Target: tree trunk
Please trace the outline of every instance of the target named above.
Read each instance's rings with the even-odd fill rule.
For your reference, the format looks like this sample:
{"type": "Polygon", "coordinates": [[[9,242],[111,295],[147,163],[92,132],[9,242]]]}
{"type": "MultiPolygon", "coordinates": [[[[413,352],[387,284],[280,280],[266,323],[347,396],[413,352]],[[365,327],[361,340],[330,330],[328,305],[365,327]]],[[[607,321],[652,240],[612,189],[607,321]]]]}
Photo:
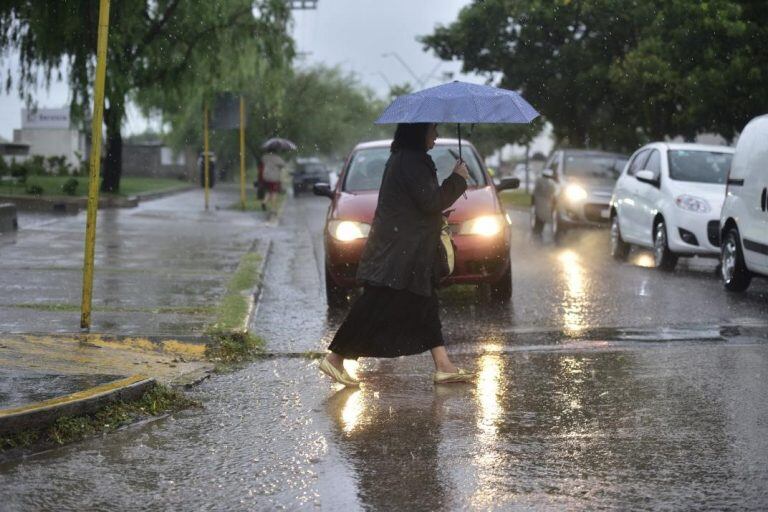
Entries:
{"type": "Polygon", "coordinates": [[[104,159],[103,178],[101,185],[101,192],[108,193],[118,193],[122,171],[122,156],[123,142],[121,133],[122,113],[120,109],[111,107],[104,110],[104,116],[106,127],[106,154],[104,159]]]}

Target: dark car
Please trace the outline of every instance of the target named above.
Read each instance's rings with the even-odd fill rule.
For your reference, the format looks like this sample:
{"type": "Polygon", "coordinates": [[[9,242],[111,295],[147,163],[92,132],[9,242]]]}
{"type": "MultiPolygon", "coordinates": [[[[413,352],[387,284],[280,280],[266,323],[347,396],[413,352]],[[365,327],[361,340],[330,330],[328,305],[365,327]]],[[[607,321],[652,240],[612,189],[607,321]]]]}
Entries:
{"type": "Polygon", "coordinates": [[[553,152],[535,183],[530,214],[531,229],[536,235],[541,233],[545,223],[551,222],[553,234],[556,242],[560,241],[570,227],[608,226],[610,219],[610,202],[614,186],[628,159],[627,155],[591,150],[562,149],[553,152]]]}
{"type": "MultiPolygon", "coordinates": [[[[469,188],[450,208],[449,220],[456,249],[456,264],[453,274],[447,279],[446,284],[478,284],[487,285],[492,299],[501,302],[509,301],[512,291],[512,279],[510,255],[511,228],[509,220],[497,195],[498,191],[519,187],[519,180],[511,178],[494,184],[479,155],[470,142],[464,142],[464,157],[470,173],[469,188]]],[[[390,155],[391,139],[358,144],[347,159],[336,187],[332,190],[326,182],[315,186],[315,193],[332,199],[327,215],[325,230],[325,275],[328,303],[332,306],[345,302],[348,291],[360,285],[356,280],[357,267],[375,214],[380,186],[386,163],[390,155]]],[[[436,165],[440,183],[451,173],[458,151],[458,139],[438,139],[430,153],[436,165]]]]}
{"type": "Polygon", "coordinates": [[[305,160],[299,159],[297,161],[295,169],[292,175],[294,197],[305,191],[311,191],[315,183],[328,182],[329,178],[329,171],[325,164],[316,159],[309,159],[305,160]]]}

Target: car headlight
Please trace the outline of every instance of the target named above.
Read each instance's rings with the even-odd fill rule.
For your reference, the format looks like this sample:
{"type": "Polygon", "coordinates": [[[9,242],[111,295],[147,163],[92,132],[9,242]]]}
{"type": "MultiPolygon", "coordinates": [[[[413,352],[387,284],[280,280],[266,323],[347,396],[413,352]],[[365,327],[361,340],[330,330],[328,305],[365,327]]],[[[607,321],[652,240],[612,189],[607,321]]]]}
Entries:
{"type": "Polygon", "coordinates": [[[564,193],[567,200],[571,202],[577,202],[582,201],[586,199],[588,195],[586,190],[582,186],[574,184],[570,184],[565,187],[564,193]]]}
{"type": "Polygon", "coordinates": [[[496,235],[503,231],[506,220],[505,216],[501,214],[489,215],[482,216],[463,222],[460,226],[458,234],[461,235],[478,235],[488,237],[496,235]]]}
{"type": "Polygon", "coordinates": [[[698,213],[707,213],[711,211],[711,208],[708,202],[704,199],[688,195],[680,195],[675,200],[676,205],[681,209],[698,213]]]}
{"type": "Polygon", "coordinates": [[[335,239],[342,242],[348,242],[358,239],[367,238],[370,230],[370,225],[368,224],[354,221],[340,220],[334,220],[329,222],[328,230],[330,235],[335,239]]]}

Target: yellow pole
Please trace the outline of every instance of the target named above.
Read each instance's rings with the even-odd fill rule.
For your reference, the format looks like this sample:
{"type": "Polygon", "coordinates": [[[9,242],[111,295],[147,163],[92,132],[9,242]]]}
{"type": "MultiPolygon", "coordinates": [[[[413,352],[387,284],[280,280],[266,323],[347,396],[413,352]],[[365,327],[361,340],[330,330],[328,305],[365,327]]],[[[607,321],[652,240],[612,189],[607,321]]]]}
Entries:
{"type": "Polygon", "coordinates": [[[244,211],[246,208],[246,199],[245,176],[245,103],[244,98],[242,95],[240,98],[240,186],[241,206],[244,211]]]}
{"type": "Polygon", "coordinates": [[[209,154],[208,121],[208,107],[206,103],[204,107],[204,183],[205,205],[205,210],[209,210],[209,154]]]}
{"type": "Polygon", "coordinates": [[[81,329],[89,331],[91,324],[91,313],[93,282],[95,237],[100,179],[100,168],[103,110],[104,104],[104,91],[109,20],[110,0],[100,0],[97,48],[97,62],[94,89],[94,101],[92,123],[92,141],[89,164],[89,192],[88,196],[82,295],[81,310],[81,329]]]}

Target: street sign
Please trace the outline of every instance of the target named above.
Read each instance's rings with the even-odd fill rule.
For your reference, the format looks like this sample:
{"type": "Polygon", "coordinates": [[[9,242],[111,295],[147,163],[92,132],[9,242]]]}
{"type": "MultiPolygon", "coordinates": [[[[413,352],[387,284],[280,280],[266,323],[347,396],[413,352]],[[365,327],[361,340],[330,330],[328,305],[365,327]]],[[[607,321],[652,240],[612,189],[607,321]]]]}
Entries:
{"type": "Polygon", "coordinates": [[[240,128],[240,96],[232,93],[220,93],[215,96],[213,107],[211,114],[210,128],[216,130],[232,130],[240,128]]]}

